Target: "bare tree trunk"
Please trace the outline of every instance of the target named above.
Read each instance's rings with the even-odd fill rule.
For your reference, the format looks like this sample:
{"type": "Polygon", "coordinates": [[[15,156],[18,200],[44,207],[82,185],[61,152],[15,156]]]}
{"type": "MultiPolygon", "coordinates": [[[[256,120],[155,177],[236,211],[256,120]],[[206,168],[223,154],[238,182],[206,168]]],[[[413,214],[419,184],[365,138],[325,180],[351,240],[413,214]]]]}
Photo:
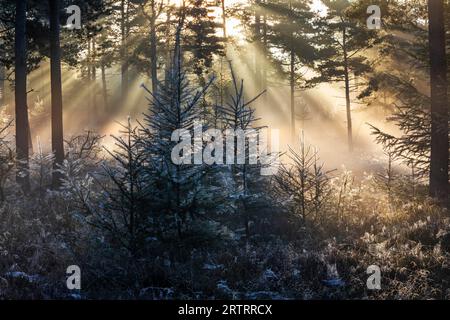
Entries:
{"type": "Polygon", "coordinates": [[[96,59],[96,54],[97,56],[95,37],[93,37],[91,41],[92,45],[91,58],[91,68],[92,70],[91,75],[92,77],[90,82],[91,86],[90,90],[91,94],[92,104],[93,110],[97,116],[99,115],[99,111],[97,105],[97,85],[96,80],[97,80],[96,59]]]}
{"type": "MultiPolygon", "coordinates": [[[[27,129],[28,145],[29,155],[32,155],[33,153],[33,144],[31,132],[31,129],[29,117],[27,117],[27,129]]],[[[28,105],[27,108],[28,110],[28,105]]]]}
{"type": "Polygon", "coordinates": [[[448,188],[449,142],[448,111],[447,74],[446,47],[444,16],[444,5],[443,0],[428,0],[429,22],[430,75],[431,85],[431,148],[430,171],[430,195],[440,201],[443,205],[447,205],[448,199],[448,188]]]}
{"type": "Polygon", "coordinates": [[[91,45],[90,38],[88,38],[87,43],[87,53],[86,62],[87,80],[90,81],[91,79],[91,45]]]}
{"type": "MultiPolygon", "coordinates": [[[[291,34],[290,37],[290,98],[291,120],[291,138],[293,142],[294,142],[296,138],[295,107],[295,60],[294,43],[293,34],[291,34]]],[[[289,4],[289,10],[292,10],[292,1],[290,1],[289,4]]]]}
{"type": "Polygon", "coordinates": [[[352,152],[354,147],[353,144],[352,123],[351,110],[350,87],[349,73],[348,62],[348,57],[346,45],[347,37],[346,30],[344,26],[343,33],[343,40],[344,62],[345,91],[346,105],[347,125],[348,143],[349,151],[352,152]]]}
{"type": "Polygon", "coordinates": [[[260,4],[260,0],[256,0],[255,19],[255,44],[254,42],[255,48],[254,52],[255,66],[255,79],[257,90],[258,91],[260,91],[262,86],[262,79],[261,56],[261,25],[260,4]]]}
{"type": "Polygon", "coordinates": [[[120,21],[121,27],[121,48],[120,52],[121,64],[121,96],[123,101],[125,100],[128,92],[128,58],[127,35],[128,29],[127,27],[128,23],[127,10],[129,10],[125,8],[127,1],[121,0],[121,4],[120,8],[121,12],[121,17],[120,21]]]}
{"type": "Polygon", "coordinates": [[[27,96],[27,46],[26,23],[26,13],[27,5],[26,0],[16,0],[15,43],[15,102],[16,124],[16,141],[17,163],[17,171],[16,180],[21,186],[24,192],[29,192],[30,186],[28,169],[29,163],[29,130],[28,119],[27,96]]]}
{"type": "Polygon", "coordinates": [[[295,54],[293,50],[291,50],[290,57],[290,98],[291,120],[291,138],[294,142],[296,138],[296,125],[295,120],[296,122],[295,115],[296,117],[295,110],[295,54]]]}
{"type": "Polygon", "coordinates": [[[247,165],[245,164],[244,163],[242,173],[243,181],[243,185],[244,197],[242,200],[242,209],[244,212],[244,225],[246,236],[246,241],[250,240],[250,218],[248,210],[246,203],[247,200],[246,197],[248,193],[247,169],[247,165]]]}
{"type": "Polygon", "coordinates": [[[52,149],[55,155],[52,177],[52,184],[54,188],[58,188],[61,184],[61,175],[57,170],[64,160],[63,124],[63,112],[62,93],[61,70],[60,27],[60,0],[49,0],[50,28],[50,53],[51,75],[51,100],[52,108],[51,112],[52,122],[52,149]]]}
{"type": "Polygon", "coordinates": [[[170,53],[172,49],[171,44],[171,37],[170,32],[171,20],[172,16],[170,10],[167,14],[166,21],[165,23],[167,27],[167,32],[169,35],[166,40],[165,51],[166,49],[165,60],[165,73],[167,76],[167,72],[170,70],[171,60],[171,53],[170,53]]]}
{"type": "Polygon", "coordinates": [[[4,66],[0,64],[0,109],[6,103],[5,96],[5,83],[6,71],[4,66]]]}
{"type": "Polygon", "coordinates": [[[88,46],[87,51],[87,82],[89,87],[88,90],[88,100],[89,110],[91,110],[93,109],[92,100],[93,102],[92,95],[92,90],[91,86],[92,76],[92,70],[91,66],[92,62],[91,60],[92,58],[91,43],[91,39],[89,37],[87,41],[88,46]]]}
{"type": "MultiPolygon", "coordinates": [[[[268,52],[267,47],[268,43],[267,30],[267,15],[266,10],[264,10],[263,17],[263,50],[262,50],[264,55],[263,64],[264,62],[262,80],[262,85],[264,90],[267,90],[268,83],[267,82],[267,62],[268,52]]],[[[265,103],[267,104],[268,94],[266,93],[263,98],[265,103]]]]}
{"type": "Polygon", "coordinates": [[[227,37],[227,28],[226,24],[227,22],[226,9],[225,0],[221,0],[222,11],[222,15],[223,31],[223,36],[225,40],[227,37]]]}
{"type": "Polygon", "coordinates": [[[106,77],[106,68],[104,63],[102,63],[101,68],[102,87],[102,91],[104,110],[106,112],[108,112],[109,108],[108,99],[108,91],[106,77]]]}
{"type": "Polygon", "coordinates": [[[150,24],[150,51],[151,67],[152,89],[153,94],[155,94],[157,90],[157,85],[158,81],[157,76],[157,46],[156,23],[156,16],[157,14],[156,9],[156,5],[154,0],[152,0],[151,4],[152,14],[150,24]]]}

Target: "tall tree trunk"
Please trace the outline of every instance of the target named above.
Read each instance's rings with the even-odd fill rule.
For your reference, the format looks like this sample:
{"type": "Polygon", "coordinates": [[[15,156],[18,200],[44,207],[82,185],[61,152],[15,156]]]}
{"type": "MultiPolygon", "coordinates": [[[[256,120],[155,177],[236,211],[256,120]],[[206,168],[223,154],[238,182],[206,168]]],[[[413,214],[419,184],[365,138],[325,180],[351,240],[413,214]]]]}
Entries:
{"type": "Polygon", "coordinates": [[[222,11],[222,15],[223,31],[223,36],[225,40],[227,37],[227,28],[226,24],[227,22],[226,9],[225,0],[221,0],[222,11]]]}
{"type": "Polygon", "coordinates": [[[155,94],[157,90],[157,85],[158,81],[157,76],[157,46],[156,23],[156,16],[157,14],[156,9],[156,5],[154,0],[152,0],[151,4],[152,14],[150,24],[150,53],[151,67],[152,89],[153,94],[155,94]]]}
{"type": "Polygon", "coordinates": [[[296,138],[296,133],[295,104],[295,54],[293,50],[291,50],[290,55],[290,99],[291,121],[291,138],[294,142],[296,138]]]}
{"type": "Polygon", "coordinates": [[[348,64],[347,43],[347,36],[345,26],[343,32],[343,43],[344,65],[344,74],[345,92],[346,106],[347,124],[348,146],[350,152],[353,152],[353,143],[352,124],[351,107],[350,90],[349,69],[348,64]]]}
{"type": "Polygon", "coordinates": [[[429,22],[430,77],[431,83],[431,148],[430,171],[430,195],[446,205],[448,201],[448,186],[449,144],[449,140],[448,136],[449,132],[448,122],[449,118],[448,110],[447,75],[446,48],[444,18],[444,5],[443,0],[428,0],[429,22]]]}
{"type": "MultiPolygon", "coordinates": [[[[246,236],[246,241],[250,241],[250,218],[248,210],[245,196],[242,200],[242,208],[244,216],[244,224],[246,236]]],[[[248,186],[247,169],[247,165],[245,164],[243,165],[242,174],[242,180],[243,178],[242,185],[244,195],[248,195],[248,186]]]]}
{"type": "Polygon", "coordinates": [[[60,27],[60,0],[49,0],[50,28],[50,54],[51,76],[51,100],[52,108],[51,113],[52,121],[52,147],[55,157],[52,176],[52,183],[54,188],[58,188],[61,184],[61,175],[57,170],[64,160],[63,124],[63,112],[62,93],[61,70],[60,27]]]}
{"type": "MultiPolygon", "coordinates": [[[[290,40],[290,98],[291,120],[291,138],[294,143],[296,139],[295,106],[295,63],[294,40],[294,36],[291,32],[289,42],[290,40]]],[[[289,9],[291,12],[292,8],[292,1],[289,1],[289,9]]]]}
{"type": "MultiPolygon", "coordinates": [[[[28,145],[29,155],[32,155],[33,153],[33,144],[31,132],[31,129],[29,117],[27,117],[27,127],[28,145]]],[[[28,111],[28,107],[27,105],[27,109],[28,111]]]]}
{"type": "Polygon", "coordinates": [[[87,83],[89,87],[88,90],[88,102],[89,110],[92,110],[94,106],[92,104],[93,99],[92,98],[92,90],[91,86],[92,76],[92,67],[91,69],[92,61],[91,41],[91,40],[88,36],[87,45],[88,45],[87,50],[87,83]]]}
{"type": "Polygon", "coordinates": [[[121,17],[120,21],[121,27],[121,48],[120,52],[121,64],[121,93],[122,101],[125,101],[128,91],[128,56],[127,37],[128,21],[126,4],[129,1],[121,0],[121,4],[120,8],[121,12],[121,17]]]}
{"type": "MultiPolygon", "coordinates": [[[[267,29],[267,13],[265,9],[264,8],[263,19],[263,36],[262,34],[263,40],[263,55],[264,55],[263,59],[264,67],[263,65],[262,85],[264,90],[267,90],[267,64],[268,52],[267,48],[268,44],[267,29]]],[[[267,103],[268,94],[266,93],[263,98],[265,103],[267,103]]]]}
{"type": "Polygon", "coordinates": [[[26,24],[26,13],[27,5],[26,0],[16,0],[16,6],[15,29],[15,102],[16,124],[16,141],[17,163],[17,171],[16,180],[21,186],[26,193],[30,188],[30,184],[28,171],[29,161],[29,130],[28,119],[27,96],[27,47],[26,24]]]}
{"type": "Polygon", "coordinates": [[[5,83],[6,71],[4,66],[0,64],[0,109],[6,103],[5,96],[5,83]]]}
{"type": "Polygon", "coordinates": [[[109,111],[108,96],[108,91],[106,77],[106,68],[104,63],[102,63],[101,65],[101,69],[102,87],[102,93],[103,99],[104,111],[107,112],[109,111]]]}
{"type": "Polygon", "coordinates": [[[255,68],[255,79],[257,90],[258,91],[260,91],[262,87],[262,78],[261,55],[261,24],[260,5],[260,1],[262,0],[256,0],[255,2],[256,6],[255,11],[255,44],[254,42],[255,48],[254,52],[255,68]]]}
{"type": "Polygon", "coordinates": [[[91,41],[92,45],[92,49],[91,54],[92,54],[91,59],[91,67],[92,71],[91,75],[92,77],[90,82],[91,84],[91,89],[90,87],[93,110],[95,113],[98,120],[99,112],[99,111],[97,107],[97,85],[96,80],[97,80],[96,59],[97,52],[95,38],[94,36],[91,41]]]}
{"type": "MultiPolygon", "coordinates": [[[[165,63],[165,76],[169,72],[171,64],[171,53],[170,53],[172,49],[171,44],[171,36],[170,36],[166,39],[165,52],[166,50],[165,63]]],[[[171,17],[172,19],[170,10],[167,14],[166,20],[165,24],[166,24],[168,31],[166,32],[170,35],[171,17]]]]}

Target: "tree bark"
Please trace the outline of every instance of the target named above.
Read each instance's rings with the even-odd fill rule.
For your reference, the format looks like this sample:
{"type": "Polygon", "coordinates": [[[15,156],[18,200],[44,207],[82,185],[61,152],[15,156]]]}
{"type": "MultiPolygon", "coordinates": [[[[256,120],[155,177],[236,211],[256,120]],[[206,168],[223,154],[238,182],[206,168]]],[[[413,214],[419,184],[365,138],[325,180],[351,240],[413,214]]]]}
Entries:
{"type": "Polygon", "coordinates": [[[0,108],[5,105],[5,81],[6,73],[5,68],[4,66],[0,64],[0,108]]]}
{"type": "Polygon", "coordinates": [[[152,14],[150,24],[150,51],[151,67],[152,89],[153,94],[155,94],[157,90],[157,85],[158,81],[157,74],[157,46],[156,23],[156,16],[157,14],[156,9],[156,5],[154,0],[152,0],[151,3],[152,14]]]}
{"type": "Polygon", "coordinates": [[[102,87],[102,91],[104,110],[106,112],[108,112],[109,108],[108,99],[108,92],[106,76],[106,69],[105,64],[102,63],[101,68],[102,87]]]}
{"type": "MultiPolygon", "coordinates": [[[[264,90],[267,90],[268,83],[267,82],[267,64],[268,52],[267,48],[268,44],[267,27],[267,13],[265,9],[264,8],[263,19],[263,42],[262,44],[263,48],[262,53],[263,51],[263,61],[264,65],[263,68],[262,81],[262,85],[264,90]]],[[[263,98],[266,105],[268,98],[268,94],[266,93],[263,98]]]]}
{"type": "Polygon", "coordinates": [[[20,184],[24,192],[29,192],[30,186],[28,169],[29,163],[29,130],[28,117],[27,98],[27,47],[26,24],[26,14],[27,4],[26,0],[16,0],[16,6],[15,29],[15,102],[16,124],[16,140],[17,168],[16,181],[20,184]]]}
{"type": "Polygon", "coordinates": [[[443,0],[428,0],[429,22],[430,77],[431,85],[431,147],[430,170],[430,196],[435,198],[442,204],[447,205],[448,199],[448,184],[449,144],[448,109],[447,76],[446,48],[444,18],[444,5],[443,0]]]}
{"type": "Polygon", "coordinates": [[[52,183],[54,188],[58,188],[61,184],[61,175],[57,170],[64,160],[63,124],[63,112],[62,93],[61,70],[60,27],[60,0],[49,0],[50,28],[50,54],[51,76],[51,100],[52,108],[51,112],[52,134],[52,147],[55,157],[52,175],[52,183]]]}
{"type": "Polygon", "coordinates": [[[223,38],[226,39],[227,37],[227,28],[226,24],[227,22],[226,9],[225,0],[221,0],[222,14],[223,32],[223,38]]]}
{"type": "Polygon", "coordinates": [[[95,37],[93,37],[91,41],[92,45],[92,49],[91,54],[92,54],[91,61],[91,67],[92,71],[91,75],[92,77],[90,82],[91,86],[90,90],[91,92],[92,106],[93,110],[96,115],[98,120],[99,113],[100,109],[99,111],[97,104],[97,81],[96,83],[97,78],[96,61],[97,51],[95,37]]]}
{"type": "Polygon", "coordinates": [[[255,5],[256,3],[255,16],[255,44],[254,42],[255,48],[254,52],[255,66],[255,79],[257,90],[258,91],[260,91],[262,87],[262,77],[261,54],[261,24],[260,5],[260,1],[262,0],[256,0],[255,5]]]}
{"type": "MultiPolygon", "coordinates": [[[[89,37],[87,40],[87,55],[86,59],[87,75],[87,82],[90,83],[92,77],[91,76],[91,71],[92,73],[91,66],[91,41],[89,37]]],[[[89,99],[90,101],[92,100],[90,99],[89,99]]]]}
{"type": "MultiPolygon", "coordinates": [[[[296,117],[295,110],[295,81],[296,83],[295,74],[295,63],[294,40],[294,36],[291,32],[290,37],[290,98],[291,120],[291,138],[294,143],[295,143],[296,139],[296,125],[295,120],[296,122],[295,115],[296,117]]],[[[292,1],[290,1],[289,4],[289,10],[292,10],[292,1]]]]}
{"type": "Polygon", "coordinates": [[[296,138],[296,137],[295,108],[295,54],[293,50],[291,50],[290,55],[290,98],[291,120],[291,137],[293,141],[294,143],[296,138]]]}
{"type": "Polygon", "coordinates": [[[121,15],[120,21],[121,29],[121,48],[120,52],[121,64],[121,93],[122,101],[125,101],[128,91],[128,80],[129,82],[128,73],[128,58],[127,35],[128,30],[127,26],[128,24],[127,9],[124,7],[127,1],[121,0],[121,7],[120,5],[121,15]]]}
{"type": "Polygon", "coordinates": [[[344,75],[345,91],[346,105],[347,127],[348,142],[349,152],[353,152],[354,145],[353,145],[352,122],[351,110],[350,87],[349,72],[348,63],[348,59],[346,38],[347,36],[345,26],[343,32],[343,44],[344,66],[344,75]]]}

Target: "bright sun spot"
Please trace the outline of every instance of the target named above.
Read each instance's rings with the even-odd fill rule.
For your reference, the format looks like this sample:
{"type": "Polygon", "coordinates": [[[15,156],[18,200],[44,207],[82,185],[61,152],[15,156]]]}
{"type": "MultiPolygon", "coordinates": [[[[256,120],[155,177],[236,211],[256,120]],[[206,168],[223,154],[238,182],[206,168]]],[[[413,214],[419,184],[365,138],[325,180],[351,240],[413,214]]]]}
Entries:
{"type": "Polygon", "coordinates": [[[313,0],[311,5],[311,9],[315,12],[318,12],[320,16],[325,16],[327,12],[327,8],[326,5],[323,4],[321,0],[313,0]]]}
{"type": "MultiPolygon", "coordinates": [[[[233,37],[240,37],[242,34],[242,28],[241,23],[239,19],[234,17],[227,17],[226,22],[227,35],[233,37]]],[[[211,13],[218,21],[220,24],[222,21],[222,13],[223,15],[222,6],[222,0],[207,0],[208,4],[210,5],[211,13]]],[[[322,16],[326,15],[327,11],[327,7],[323,3],[321,0],[312,0],[311,8],[314,12],[318,12],[322,16]]],[[[240,4],[244,4],[249,2],[249,0],[225,0],[225,7],[228,8],[240,4]]],[[[181,6],[185,0],[168,0],[168,3],[173,4],[177,6],[181,6]]],[[[218,30],[218,34],[222,32],[221,30],[218,30]]]]}

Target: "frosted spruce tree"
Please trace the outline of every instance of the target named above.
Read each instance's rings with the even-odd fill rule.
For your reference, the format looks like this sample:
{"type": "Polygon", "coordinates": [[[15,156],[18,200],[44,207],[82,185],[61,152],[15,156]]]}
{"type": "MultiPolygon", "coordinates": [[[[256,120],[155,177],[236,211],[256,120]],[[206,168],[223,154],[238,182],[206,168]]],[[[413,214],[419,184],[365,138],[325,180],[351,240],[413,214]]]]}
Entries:
{"type": "Polygon", "coordinates": [[[138,129],[132,125],[131,121],[129,118],[127,124],[122,126],[121,135],[117,137],[113,136],[115,143],[115,147],[114,151],[108,151],[112,159],[113,164],[103,164],[103,175],[106,176],[108,183],[103,185],[103,204],[101,213],[93,223],[108,231],[115,243],[125,248],[130,252],[132,256],[138,256],[143,253],[148,238],[154,237],[153,210],[149,208],[148,203],[151,199],[151,190],[144,172],[145,164],[145,158],[142,151],[139,147],[140,143],[139,140],[138,129]]]}
{"type": "MultiPolygon", "coordinates": [[[[176,37],[175,47],[170,68],[166,72],[165,79],[159,82],[157,93],[146,89],[150,96],[150,106],[140,129],[140,142],[146,156],[146,164],[145,171],[149,181],[152,181],[152,205],[155,214],[154,218],[158,227],[158,235],[162,239],[176,235],[180,239],[185,238],[200,230],[193,231],[212,209],[216,207],[218,202],[213,189],[218,189],[208,183],[208,176],[211,172],[211,167],[199,163],[193,164],[193,153],[201,154],[203,147],[203,140],[195,141],[191,139],[186,142],[190,145],[195,144],[189,151],[175,151],[179,141],[173,138],[174,133],[179,132],[189,135],[196,130],[201,130],[201,136],[206,128],[196,124],[202,119],[202,100],[209,86],[213,80],[209,80],[204,88],[197,89],[192,86],[183,68],[183,56],[180,41],[180,32],[182,23],[180,23],[176,37]],[[175,152],[184,159],[181,163],[174,163],[172,156],[175,152]]],[[[177,136],[182,140],[186,137],[177,136]]]]}
{"type": "Polygon", "coordinates": [[[268,153],[267,146],[261,139],[261,134],[265,128],[257,125],[256,111],[252,106],[257,99],[265,93],[263,92],[251,99],[247,99],[244,88],[244,83],[242,79],[239,84],[230,62],[233,90],[227,102],[218,108],[224,129],[226,144],[234,144],[234,154],[227,153],[227,158],[233,158],[234,165],[231,167],[229,172],[232,183],[230,190],[229,199],[233,204],[234,213],[239,216],[238,231],[243,231],[247,240],[252,236],[251,225],[264,220],[264,213],[268,213],[272,210],[265,210],[270,208],[266,199],[266,187],[270,184],[270,179],[261,174],[261,170],[273,164],[269,159],[276,160],[278,154],[268,153]],[[244,134],[244,140],[238,133],[244,134]]]}

